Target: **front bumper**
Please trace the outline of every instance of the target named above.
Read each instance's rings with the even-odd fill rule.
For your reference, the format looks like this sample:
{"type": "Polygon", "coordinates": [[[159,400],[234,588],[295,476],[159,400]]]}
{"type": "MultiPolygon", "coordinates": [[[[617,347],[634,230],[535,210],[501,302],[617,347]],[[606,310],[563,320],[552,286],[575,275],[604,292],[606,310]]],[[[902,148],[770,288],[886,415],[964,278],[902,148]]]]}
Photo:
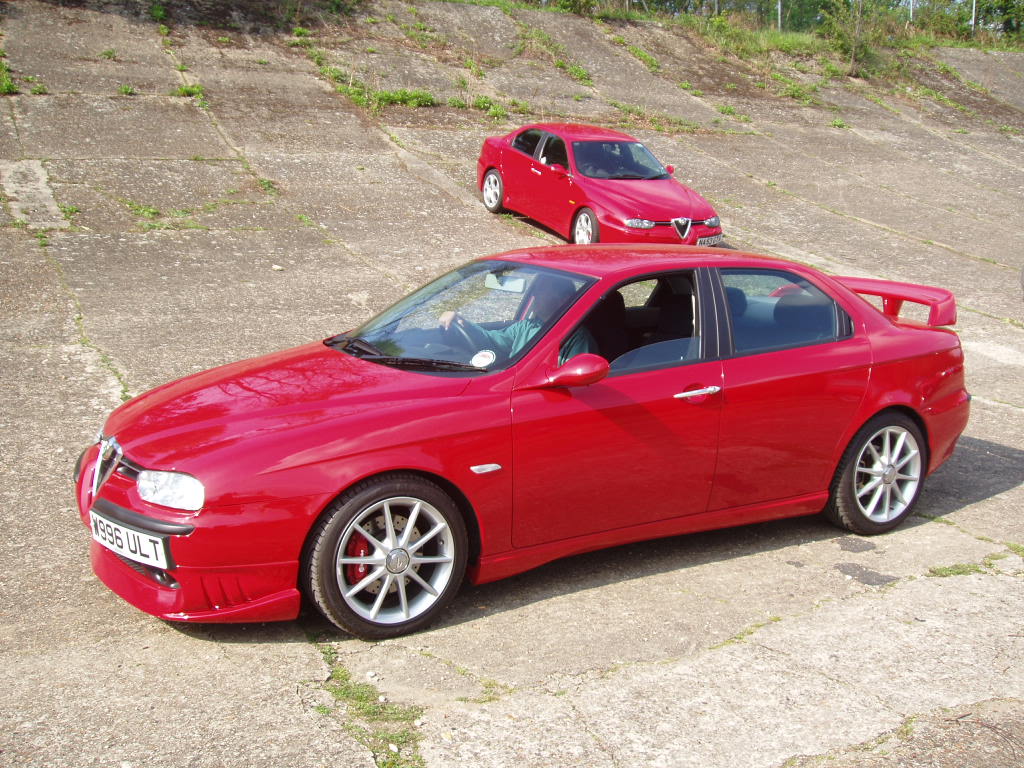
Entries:
{"type": "Polygon", "coordinates": [[[601,242],[645,243],[696,245],[700,239],[722,235],[723,231],[721,227],[708,227],[701,224],[695,224],[691,226],[685,239],[681,238],[676,229],[671,225],[659,224],[650,229],[636,229],[627,227],[618,220],[599,221],[601,242]]]}
{"type": "Polygon", "coordinates": [[[80,517],[89,528],[91,509],[107,518],[145,534],[168,537],[171,557],[166,570],[134,561],[92,540],[90,552],[93,571],[108,588],[138,609],[166,620],[196,622],[246,622],[288,620],[298,617],[302,599],[298,587],[299,563],[305,536],[318,510],[318,498],[306,497],[205,508],[198,514],[163,509],[139,500],[133,483],[115,473],[93,498],[92,480],[97,454],[95,446],[85,452],[76,469],[76,492],[80,517]]]}

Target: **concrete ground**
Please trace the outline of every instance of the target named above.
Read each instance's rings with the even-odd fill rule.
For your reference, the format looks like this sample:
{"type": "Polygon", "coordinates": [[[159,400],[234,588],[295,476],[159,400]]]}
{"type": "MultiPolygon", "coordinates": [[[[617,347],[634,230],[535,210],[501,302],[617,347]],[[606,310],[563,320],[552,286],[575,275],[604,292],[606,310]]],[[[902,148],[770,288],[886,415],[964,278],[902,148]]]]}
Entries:
{"type": "MultiPolygon", "coordinates": [[[[433,2],[372,4],[350,18],[313,18],[310,39],[294,36],[274,4],[167,3],[167,18],[154,20],[148,3],[18,1],[0,4],[0,43],[20,94],[0,97],[0,454],[2,458],[0,576],[0,764],[15,766],[633,766],[1018,766],[1024,763],[1024,384],[1024,149],[1020,54],[938,50],[935,71],[920,73],[946,100],[842,78],[822,81],[807,103],[787,97],[764,71],[708,49],[678,30],[654,25],[601,25],[573,17],[433,2]],[[930,479],[914,517],[891,535],[861,539],[813,517],[638,544],[560,561],[502,582],[465,590],[433,630],[380,644],[354,640],[312,616],[274,625],[177,626],[143,615],[111,594],[93,577],[70,486],[73,461],[121,399],[193,371],[330,335],[351,326],[429,278],[473,256],[559,240],[521,218],[490,216],[475,197],[474,160],[483,137],[553,113],[580,120],[627,121],[665,163],[716,203],[732,245],[795,258],[831,271],[949,286],[957,293],[973,415],[954,457],[930,479]],[[425,87],[443,100],[487,95],[511,109],[507,119],[460,107],[360,109],[334,90],[313,61],[318,50],[326,63],[378,89],[425,87]],[[583,85],[554,64],[550,39],[563,59],[588,69],[594,85],[583,85]],[[652,73],[615,37],[656,55],[661,67],[652,73]],[[202,84],[202,96],[172,95],[181,85],[202,84]]],[[[779,63],[787,78],[808,85],[818,76],[779,63]]]]}

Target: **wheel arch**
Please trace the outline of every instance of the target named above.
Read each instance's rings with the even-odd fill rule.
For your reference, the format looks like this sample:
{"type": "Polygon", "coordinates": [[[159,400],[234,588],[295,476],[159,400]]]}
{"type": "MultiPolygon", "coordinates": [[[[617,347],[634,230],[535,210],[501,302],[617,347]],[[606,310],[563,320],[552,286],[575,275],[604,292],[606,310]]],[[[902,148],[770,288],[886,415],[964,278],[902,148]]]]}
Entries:
{"type": "Polygon", "coordinates": [[[844,452],[859,431],[870,421],[885,413],[898,413],[907,417],[918,427],[924,439],[923,449],[925,452],[924,465],[927,469],[930,465],[932,450],[930,440],[930,435],[927,424],[918,411],[906,404],[890,404],[869,415],[860,424],[847,441],[844,452]]]}
{"type": "Polygon", "coordinates": [[[451,499],[459,511],[466,527],[469,550],[467,554],[467,563],[472,564],[478,560],[482,545],[480,528],[475,510],[468,498],[458,486],[443,476],[426,470],[415,468],[391,468],[355,478],[327,500],[314,518],[305,536],[302,551],[302,564],[306,561],[311,538],[319,522],[338,500],[356,486],[373,481],[398,476],[413,476],[429,481],[440,487],[451,499]]]}

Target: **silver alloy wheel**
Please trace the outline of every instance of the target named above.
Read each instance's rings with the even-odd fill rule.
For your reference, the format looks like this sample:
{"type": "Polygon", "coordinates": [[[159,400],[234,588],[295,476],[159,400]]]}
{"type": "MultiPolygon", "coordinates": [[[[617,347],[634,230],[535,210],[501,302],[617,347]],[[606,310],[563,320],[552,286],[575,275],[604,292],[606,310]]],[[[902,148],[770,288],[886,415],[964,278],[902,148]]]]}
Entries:
{"type": "Polygon", "coordinates": [[[348,607],[365,620],[381,624],[396,624],[412,620],[428,611],[443,594],[452,578],[456,538],[441,513],[432,505],[420,499],[403,496],[385,499],[371,505],[357,515],[347,526],[336,550],[335,573],[340,593],[348,607]]]}
{"type": "Polygon", "coordinates": [[[496,173],[492,172],[487,174],[484,180],[482,195],[485,206],[490,210],[495,210],[500,206],[501,202],[502,193],[500,180],[496,173]]]}
{"type": "Polygon", "coordinates": [[[574,242],[578,244],[590,244],[593,240],[593,222],[590,215],[585,212],[581,212],[576,219],[574,230],[574,242]]]}
{"type": "Polygon", "coordinates": [[[913,434],[903,427],[892,425],[879,430],[865,443],[857,459],[853,480],[856,503],[866,518],[876,523],[886,523],[899,517],[914,499],[922,478],[922,465],[920,448],[913,434]]]}

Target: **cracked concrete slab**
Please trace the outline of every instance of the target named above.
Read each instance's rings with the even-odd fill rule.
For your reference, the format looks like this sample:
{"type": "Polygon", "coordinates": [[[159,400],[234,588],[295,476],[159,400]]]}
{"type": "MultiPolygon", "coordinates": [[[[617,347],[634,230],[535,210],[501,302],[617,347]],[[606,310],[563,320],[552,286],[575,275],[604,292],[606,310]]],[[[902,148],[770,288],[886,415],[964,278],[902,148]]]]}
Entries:
{"type": "Polygon", "coordinates": [[[47,174],[42,162],[38,160],[24,160],[12,162],[0,161],[0,183],[14,218],[25,223],[30,229],[62,229],[69,226],[55,199],[47,174]]]}
{"type": "MultiPolygon", "coordinates": [[[[324,688],[332,660],[389,701],[424,708],[408,727],[419,746],[394,758],[426,765],[801,766],[827,761],[858,768],[1019,764],[1024,676],[1020,661],[1024,477],[1023,316],[1018,245],[1024,185],[1020,137],[946,106],[837,78],[819,89],[820,105],[803,106],[731,59],[723,61],[677,29],[616,23],[608,28],[562,14],[437,3],[375,2],[351,18],[326,15],[311,24],[316,45],[388,88],[387,62],[401,64],[402,84],[429,83],[439,97],[462,93],[529,102],[531,114],[496,120],[459,108],[360,110],[332,88],[281,20],[261,6],[171,2],[167,36],[137,3],[6,3],[0,23],[12,72],[43,79],[50,93],[0,98],[0,164],[45,172],[53,203],[68,210],[69,226],[50,232],[12,227],[17,200],[7,189],[0,216],[0,452],[13,468],[0,486],[1,558],[10,565],[0,584],[0,658],[11,679],[0,709],[0,756],[11,765],[374,765],[358,716],[324,688]],[[464,588],[434,629],[381,644],[355,641],[310,615],[279,625],[178,627],[144,616],[108,592],[89,571],[87,534],[73,509],[69,478],[77,454],[121,397],[212,365],[313,340],[352,327],[431,276],[477,255],[559,239],[521,217],[490,215],[476,198],[475,161],[482,140],[556,111],[568,118],[626,124],[611,100],[641,104],[634,132],[720,209],[730,242],[795,258],[831,271],[946,285],[957,292],[973,414],[956,453],[927,483],[915,517],[888,536],[861,539],[812,517],[642,543],[562,560],[498,583],[464,588]],[[595,77],[593,89],[568,78],[547,56],[515,54],[523,28],[544,29],[595,77]],[[702,122],[697,133],[655,131],[646,117],[663,112],[702,122]],[[655,74],[612,37],[618,34],[660,60],[655,74]],[[203,83],[206,104],[168,94],[183,82],[203,83]],[[137,83],[139,97],[115,95],[125,78],[137,83]],[[750,124],[718,111],[720,104],[752,116],[750,124]],[[421,47],[416,30],[435,36],[421,47]],[[838,113],[851,127],[831,128],[838,113]]],[[[1024,69],[1020,55],[953,53],[946,59],[993,90],[995,115],[1010,109],[997,89],[1024,69]]],[[[812,72],[784,71],[808,84],[820,76],[812,72]]]]}

